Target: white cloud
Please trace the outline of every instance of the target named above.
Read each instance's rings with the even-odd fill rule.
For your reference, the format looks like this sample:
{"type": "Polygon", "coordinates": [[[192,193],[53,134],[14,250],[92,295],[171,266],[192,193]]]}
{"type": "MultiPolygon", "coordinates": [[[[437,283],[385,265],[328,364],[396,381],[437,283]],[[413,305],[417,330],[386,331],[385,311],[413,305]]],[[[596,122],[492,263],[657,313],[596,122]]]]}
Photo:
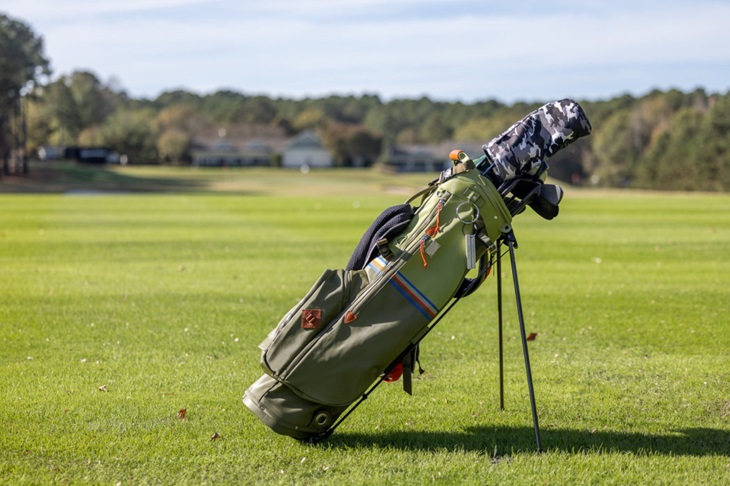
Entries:
{"type": "Polygon", "coordinates": [[[31,21],[35,18],[64,19],[87,19],[102,15],[121,15],[167,9],[183,8],[195,5],[215,4],[215,0],[126,0],[122,2],[97,0],[66,0],[62,1],[46,0],[5,0],[3,10],[13,15],[24,17],[31,21]]]}
{"type": "Polygon", "coordinates": [[[728,67],[716,74],[706,66],[720,66],[730,60],[730,37],[724,24],[730,16],[730,6],[715,2],[614,1],[579,4],[565,1],[508,3],[491,1],[439,0],[261,0],[235,2],[210,0],[136,0],[120,2],[8,0],[10,14],[27,19],[46,40],[46,50],[59,74],[87,68],[104,79],[115,74],[132,94],[154,96],[164,90],[178,87],[207,92],[220,87],[294,96],[335,92],[379,92],[386,96],[427,94],[442,98],[535,98],[548,96],[562,87],[594,96],[608,96],[627,91],[646,91],[656,86],[705,85],[721,90],[730,86],[728,67]],[[695,81],[690,70],[670,69],[682,65],[698,67],[695,81]]]}

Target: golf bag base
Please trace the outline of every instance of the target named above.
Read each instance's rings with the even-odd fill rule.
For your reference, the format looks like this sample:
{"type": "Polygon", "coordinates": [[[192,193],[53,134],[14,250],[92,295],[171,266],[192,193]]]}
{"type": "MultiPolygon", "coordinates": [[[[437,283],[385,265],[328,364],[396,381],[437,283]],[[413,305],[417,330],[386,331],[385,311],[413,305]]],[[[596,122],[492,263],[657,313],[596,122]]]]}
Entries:
{"type": "Polygon", "coordinates": [[[243,403],[263,422],[275,432],[300,440],[310,440],[315,437],[325,434],[347,407],[329,407],[309,401],[299,396],[280,382],[265,373],[253,384],[246,391],[243,398],[243,403]]]}

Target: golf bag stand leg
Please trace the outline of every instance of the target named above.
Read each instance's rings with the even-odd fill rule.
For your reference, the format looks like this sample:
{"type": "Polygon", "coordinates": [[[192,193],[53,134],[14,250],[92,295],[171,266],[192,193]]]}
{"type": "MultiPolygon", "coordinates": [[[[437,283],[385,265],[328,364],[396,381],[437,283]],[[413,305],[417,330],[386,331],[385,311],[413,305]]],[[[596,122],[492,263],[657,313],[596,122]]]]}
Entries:
{"type": "MultiPolygon", "coordinates": [[[[518,317],[521,335],[521,339],[525,364],[528,388],[537,447],[538,452],[542,452],[541,441],[530,365],[528,348],[517,272],[514,249],[517,245],[513,231],[504,234],[502,239],[508,247],[510,257],[518,317]]],[[[501,277],[501,241],[497,248],[498,313],[499,329],[499,362],[500,384],[500,408],[504,409],[503,392],[503,342],[502,327],[503,319],[502,300],[501,277]]]]}
{"type": "Polygon", "coordinates": [[[499,366],[499,388],[500,410],[504,411],[504,378],[503,355],[503,315],[502,282],[501,277],[502,273],[501,264],[501,239],[497,244],[497,263],[497,286],[498,308],[498,322],[499,366]]]}

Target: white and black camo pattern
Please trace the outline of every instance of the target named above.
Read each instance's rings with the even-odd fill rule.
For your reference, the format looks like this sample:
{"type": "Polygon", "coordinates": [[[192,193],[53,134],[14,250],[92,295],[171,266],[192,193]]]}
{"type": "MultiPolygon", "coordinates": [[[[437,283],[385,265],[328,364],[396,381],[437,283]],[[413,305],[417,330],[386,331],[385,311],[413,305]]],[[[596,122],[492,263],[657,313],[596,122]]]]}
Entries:
{"type": "Polygon", "coordinates": [[[532,112],[488,143],[483,146],[484,151],[494,164],[494,170],[497,176],[504,181],[515,178],[519,175],[530,175],[535,173],[543,161],[579,138],[591,133],[591,123],[578,103],[569,98],[549,103],[532,112]]]}

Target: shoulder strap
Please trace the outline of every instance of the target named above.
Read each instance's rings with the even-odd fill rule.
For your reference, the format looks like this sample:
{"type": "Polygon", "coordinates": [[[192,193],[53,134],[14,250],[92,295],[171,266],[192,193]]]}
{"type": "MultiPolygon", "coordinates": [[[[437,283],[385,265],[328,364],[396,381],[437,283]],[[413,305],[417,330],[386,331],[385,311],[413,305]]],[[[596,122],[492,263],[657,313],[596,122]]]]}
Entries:
{"type": "Polygon", "coordinates": [[[363,235],[352,255],[345,269],[346,270],[358,270],[363,268],[377,255],[379,243],[384,239],[388,239],[403,230],[410,222],[414,215],[414,211],[410,204],[401,204],[387,208],[377,217],[363,235]]]}

